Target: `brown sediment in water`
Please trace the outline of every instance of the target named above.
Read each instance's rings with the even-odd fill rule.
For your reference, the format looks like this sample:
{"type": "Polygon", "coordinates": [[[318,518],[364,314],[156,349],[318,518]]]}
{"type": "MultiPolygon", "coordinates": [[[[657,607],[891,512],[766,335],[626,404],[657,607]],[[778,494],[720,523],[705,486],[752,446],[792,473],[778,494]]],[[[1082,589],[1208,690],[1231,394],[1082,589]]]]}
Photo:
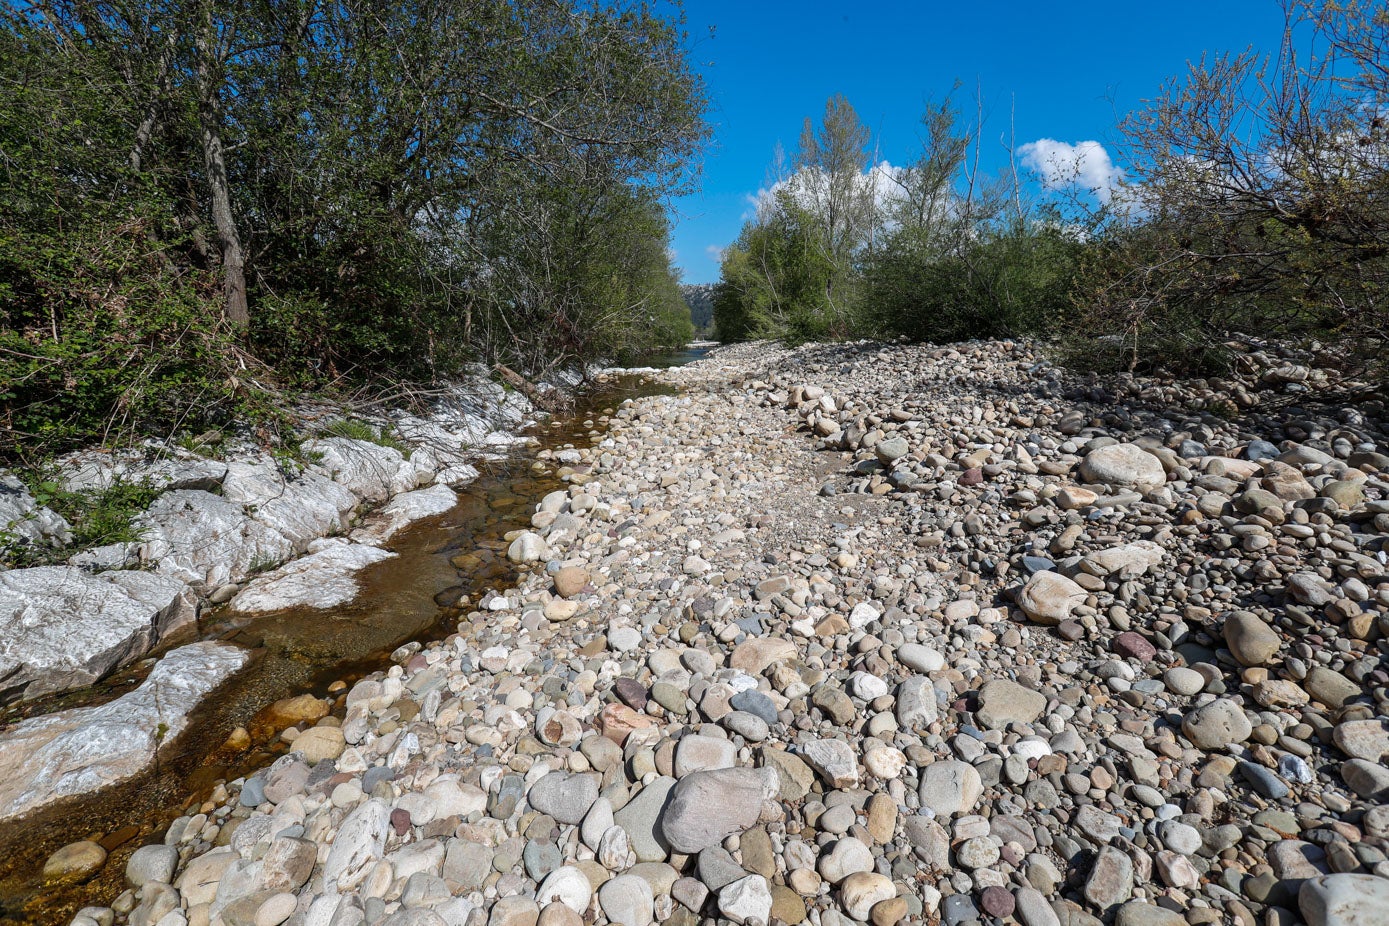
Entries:
{"type": "MultiPolygon", "coordinates": [[[[169,642],[165,648],[198,639],[220,639],[255,649],[251,665],[221,687],[192,714],[186,733],[162,752],[154,769],[100,792],[59,803],[0,827],[0,926],[67,923],[83,905],[108,905],[124,890],[125,863],[136,848],[160,840],[172,820],[196,812],[218,783],[241,777],[267,765],[290,747],[278,738],[280,731],[256,719],[274,701],[306,692],[331,699],[329,687],[389,667],[391,653],[406,642],[439,640],[455,630],[461,595],[476,599],[487,589],[513,586],[515,569],[504,556],[503,534],[528,527],[532,506],[550,491],[567,487],[554,470],[534,468],[534,450],[523,450],[488,466],[475,481],[459,489],[459,503],[447,513],[406,527],[386,546],[398,555],[357,574],[363,590],[353,603],[329,610],[295,609],[252,618],[215,611],[200,619],[197,636],[169,642]],[[83,838],[100,842],[111,853],[97,876],[83,885],[45,885],[40,876],[45,859],[60,847],[83,838]],[[237,726],[252,732],[249,748],[231,749],[226,740],[237,726]]],[[[535,429],[541,448],[587,443],[603,411],[629,398],[673,391],[636,376],[616,377],[583,396],[572,414],[535,429]]],[[[28,704],[0,716],[0,723],[11,723],[23,717],[109,701],[139,685],[153,661],[149,659],[91,688],[28,704]]],[[[340,716],[341,697],[333,703],[340,716]]]]}

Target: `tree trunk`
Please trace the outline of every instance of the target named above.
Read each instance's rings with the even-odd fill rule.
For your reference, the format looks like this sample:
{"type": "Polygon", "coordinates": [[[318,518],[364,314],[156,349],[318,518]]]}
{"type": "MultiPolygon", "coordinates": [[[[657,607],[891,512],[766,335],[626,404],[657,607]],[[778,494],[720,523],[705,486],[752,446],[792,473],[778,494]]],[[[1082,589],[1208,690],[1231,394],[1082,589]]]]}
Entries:
{"type": "Polygon", "coordinates": [[[244,254],[232,210],[230,188],[221,133],[222,128],[220,90],[214,74],[220,72],[219,61],[215,60],[216,37],[211,16],[212,7],[208,6],[202,39],[199,43],[198,81],[199,85],[199,114],[204,164],[211,196],[211,211],[221,253],[225,303],[225,316],[233,325],[244,326],[249,322],[244,254]]]}
{"type": "Polygon", "coordinates": [[[144,167],[144,150],[149,143],[159,123],[160,112],[169,91],[169,73],[179,36],[178,29],[169,29],[164,48],[161,52],[155,82],[145,115],[137,129],[135,140],[129,156],[129,161],[132,171],[138,174],[144,167]]]}

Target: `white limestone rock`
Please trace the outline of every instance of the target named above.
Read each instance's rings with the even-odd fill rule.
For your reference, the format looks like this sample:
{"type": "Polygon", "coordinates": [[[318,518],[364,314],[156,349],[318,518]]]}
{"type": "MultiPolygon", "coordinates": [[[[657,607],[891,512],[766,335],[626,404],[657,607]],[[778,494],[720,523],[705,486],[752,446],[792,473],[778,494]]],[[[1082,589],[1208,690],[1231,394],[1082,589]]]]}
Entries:
{"type": "Polygon", "coordinates": [[[89,793],[137,775],[151,765],[159,748],[174,741],[186,728],[190,713],[205,697],[249,662],[250,652],[222,643],[203,641],[175,649],[160,660],[140,687],[104,705],[68,710],[26,720],[0,735],[0,820],[21,816],[67,796],[89,793]]]}
{"type": "Polygon", "coordinates": [[[146,572],[108,572],[95,577],[71,565],[0,571],[0,695],[28,698],[90,684],[148,651],[159,639],[196,619],[198,602],[189,589],[177,579],[146,572]]]}
{"type": "Polygon", "coordinates": [[[352,601],[361,590],[355,576],[360,569],[397,555],[377,547],[355,543],[339,538],[329,538],[314,543],[309,555],[288,563],[251,581],[231,600],[231,609],[243,613],[266,613],[297,607],[324,609],[333,607],[352,601]]]}

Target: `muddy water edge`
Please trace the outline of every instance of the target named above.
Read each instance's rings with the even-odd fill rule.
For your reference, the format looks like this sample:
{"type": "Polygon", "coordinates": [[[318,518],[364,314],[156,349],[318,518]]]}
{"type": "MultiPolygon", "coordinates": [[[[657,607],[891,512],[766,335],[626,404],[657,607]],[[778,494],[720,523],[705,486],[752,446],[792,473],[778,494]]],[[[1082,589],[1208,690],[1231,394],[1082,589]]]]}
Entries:
{"type": "MultiPolygon", "coordinates": [[[[513,586],[515,571],[505,557],[505,533],[527,527],[535,505],[546,493],[567,487],[555,465],[537,466],[538,450],[587,445],[601,436],[605,416],[626,399],[674,391],[647,376],[629,374],[608,377],[580,395],[573,411],[537,426],[529,433],[541,442],[483,467],[478,479],[459,489],[459,503],[447,513],[409,525],[386,546],[398,555],[358,573],[362,591],[354,603],[329,610],[297,609],[236,621],[215,610],[202,616],[196,636],[170,641],[168,647],[207,638],[225,640],[254,649],[253,663],[219,689],[193,713],[186,733],[162,751],[155,769],[96,794],[62,802],[0,827],[0,925],[65,924],[83,906],[109,904],[125,889],[124,870],[129,856],[140,846],[160,841],[173,819],[196,811],[217,785],[263,768],[288,749],[264,714],[274,701],[307,692],[333,701],[333,713],[341,718],[346,684],[391,665],[391,654],[404,643],[442,639],[455,630],[458,617],[488,589],[513,586]],[[94,839],[110,852],[102,871],[83,885],[44,884],[41,874],[44,861],[58,848],[80,839],[94,839]],[[250,732],[250,745],[235,749],[227,740],[238,726],[250,732]]],[[[15,708],[0,716],[0,726],[33,715],[108,701],[139,685],[152,666],[150,658],[92,688],[15,708]]],[[[658,359],[653,366],[672,367],[699,357],[704,351],[688,351],[658,359]]]]}

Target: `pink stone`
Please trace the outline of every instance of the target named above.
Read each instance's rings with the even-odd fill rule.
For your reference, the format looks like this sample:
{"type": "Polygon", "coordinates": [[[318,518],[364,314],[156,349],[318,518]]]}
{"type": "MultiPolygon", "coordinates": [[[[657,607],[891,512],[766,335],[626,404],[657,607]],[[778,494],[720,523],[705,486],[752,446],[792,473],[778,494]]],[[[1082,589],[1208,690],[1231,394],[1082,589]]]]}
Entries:
{"type": "Polygon", "coordinates": [[[1131,632],[1122,632],[1114,639],[1113,648],[1116,653],[1127,658],[1133,658],[1143,661],[1150,661],[1156,657],[1157,651],[1153,644],[1137,633],[1131,632]]]}
{"type": "Polygon", "coordinates": [[[1014,912],[1015,901],[1012,895],[1007,889],[1000,886],[990,886],[981,891],[980,904],[989,915],[1001,918],[1010,916],[1014,912]]]}

